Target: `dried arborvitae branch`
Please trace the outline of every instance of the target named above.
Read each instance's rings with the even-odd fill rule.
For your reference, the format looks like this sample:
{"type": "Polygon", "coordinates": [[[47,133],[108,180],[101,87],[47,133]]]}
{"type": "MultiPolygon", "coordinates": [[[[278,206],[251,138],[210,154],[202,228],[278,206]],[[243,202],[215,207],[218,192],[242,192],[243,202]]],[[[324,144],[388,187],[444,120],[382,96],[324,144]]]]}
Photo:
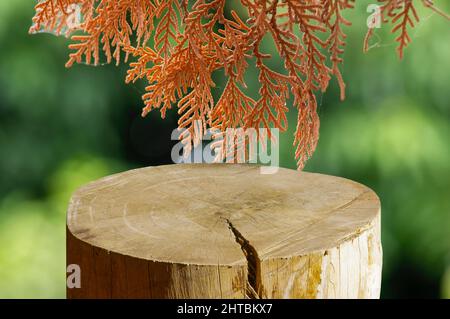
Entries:
{"type": "MultiPolygon", "coordinates": [[[[113,61],[120,62],[122,53],[133,58],[126,79],[129,83],[143,78],[149,82],[143,97],[145,104],[143,116],[154,109],[159,109],[163,118],[168,110],[176,103],[180,116],[179,127],[187,129],[180,137],[187,143],[197,143],[207,126],[216,129],[222,137],[227,128],[267,128],[274,127],[284,131],[287,127],[287,102],[292,96],[294,106],[298,112],[298,119],[294,142],[298,167],[302,168],[315,149],[318,139],[319,121],[317,113],[316,93],[327,89],[330,80],[333,76],[337,79],[341,92],[341,99],[345,99],[345,86],[340,67],[346,36],[343,29],[351,23],[344,17],[345,10],[353,8],[355,0],[244,0],[236,1],[241,7],[240,14],[226,8],[226,0],[41,0],[36,6],[36,12],[30,32],[48,31],[71,36],[74,43],[69,46],[73,50],[67,63],[68,67],[77,62],[97,65],[103,53],[108,63],[113,61]],[[259,95],[256,99],[249,97],[244,77],[250,62],[255,60],[258,71],[259,95]],[[218,100],[214,101],[212,91],[215,85],[211,74],[220,69],[228,80],[218,100]],[[286,72],[279,73],[271,69],[266,62],[274,53],[282,59],[286,72]],[[264,38],[271,38],[275,44],[277,52],[262,52],[261,44],[264,38]]],[[[448,19],[449,17],[435,6],[431,0],[380,0],[381,22],[390,22],[393,26],[392,32],[397,33],[398,51],[401,58],[410,40],[407,30],[419,21],[415,6],[420,3],[448,19]]],[[[369,30],[366,40],[366,48],[373,30],[369,30]]]]}
{"type": "MultiPolygon", "coordinates": [[[[450,21],[450,16],[445,13],[436,6],[434,5],[433,0],[377,0],[380,4],[380,19],[382,23],[389,23],[393,24],[392,33],[398,34],[395,40],[398,44],[397,51],[400,58],[403,58],[404,50],[411,41],[408,31],[408,28],[413,28],[420,21],[416,8],[417,3],[421,2],[423,6],[428,8],[450,21]]],[[[373,29],[369,29],[364,42],[364,49],[366,52],[369,46],[368,43],[373,34],[373,29]]]]}

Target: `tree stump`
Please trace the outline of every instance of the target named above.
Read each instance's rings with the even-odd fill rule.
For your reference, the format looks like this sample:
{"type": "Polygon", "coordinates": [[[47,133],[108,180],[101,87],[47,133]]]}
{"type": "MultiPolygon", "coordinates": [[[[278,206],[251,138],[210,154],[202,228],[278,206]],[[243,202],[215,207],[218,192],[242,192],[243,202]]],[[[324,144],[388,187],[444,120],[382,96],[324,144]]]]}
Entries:
{"type": "Polygon", "coordinates": [[[382,253],[380,241],[380,203],[375,193],[365,186],[343,178],[283,169],[272,175],[260,174],[260,166],[227,164],[179,164],[138,169],[106,177],[80,188],[72,197],[68,211],[67,226],[67,263],[80,265],[81,272],[81,288],[67,288],[67,298],[379,298],[381,281],[382,253]]]}

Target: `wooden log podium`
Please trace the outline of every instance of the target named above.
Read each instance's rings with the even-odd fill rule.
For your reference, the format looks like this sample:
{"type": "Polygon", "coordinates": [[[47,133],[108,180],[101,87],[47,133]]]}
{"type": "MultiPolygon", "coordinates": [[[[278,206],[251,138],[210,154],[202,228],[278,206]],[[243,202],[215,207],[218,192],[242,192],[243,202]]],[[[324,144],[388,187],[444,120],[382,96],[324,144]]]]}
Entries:
{"type": "Polygon", "coordinates": [[[361,184],[342,178],[283,169],[274,174],[261,174],[260,166],[227,164],[180,164],[137,169],[103,178],[78,189],[71,199],[67,219],[67,263],[80,265],[81,288],[67,288],[67,298],[379,298],[381,281],[382,255],[380,240],[380,203],[375,193],[361,184]]]}

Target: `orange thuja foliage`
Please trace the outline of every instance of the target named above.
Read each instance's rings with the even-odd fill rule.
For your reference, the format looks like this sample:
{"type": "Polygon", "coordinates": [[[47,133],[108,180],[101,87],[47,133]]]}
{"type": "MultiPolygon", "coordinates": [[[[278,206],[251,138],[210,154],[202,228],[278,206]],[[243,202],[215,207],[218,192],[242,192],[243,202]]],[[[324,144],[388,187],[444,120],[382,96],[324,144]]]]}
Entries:
{"type": "MultiPolygon", "coordinates": [[[[343,29],[351,24],[344,16],[344,11],[353,8],[354,0],[236,0],[243,10],[235,11],[226,8],[227,0],[41,0],[36,6],[36,12],[30,32],[50,31],[71,36],[74,43],[68,47],[73,50],[66,65],[70,67],[75,63],[99,64],[101,51],[105,55],[108,63],[133,58],[126,79],[127,84],[143,78],[149,83],[143,96],[144,103],[143,116],[154,109],[159,109],[163,118],[175,103],[180,114],[179,127],[187,130],[190,140],[197,144],[202,133],[208,126],[222,132],[229,128],[265,128],[274,127],[284,131],[287,127],[287,101],[291,96],[298,113],[298,118],[294,141],[298,165],[301,169],[316,148],[319,131],[319,119],[317,113],[316,92],[326,90],[332,77],[336,77],[341,93],[341,99],[345,99],[345,85],[340,69],[346,36],[343,29]],[[271,69],[266,62],[272,55],[261,50],[263,38],[271,38],[275,44],[278,55],[282,59],[286,72],[280,73],[271,69]],[[255,99],[248,96],[244,77],[251,61],[255,61],[258,70],[259,96],[255,99]],[[218,100],[214,101],[212,89],[216,86],[211,74],[221,69],[227,81],[218,100]]],[[[410,41],[407,29],[419,21],[415,6],[420,3],[448,18],[428,0],[378,0],[380,4],[381,22],[390,22],[394,25],[392,32],[397,33],[398,51],[400,57],[410,41]]],[[[374,29],[369,29],[365,42],[365,50],[374,29]]]]}

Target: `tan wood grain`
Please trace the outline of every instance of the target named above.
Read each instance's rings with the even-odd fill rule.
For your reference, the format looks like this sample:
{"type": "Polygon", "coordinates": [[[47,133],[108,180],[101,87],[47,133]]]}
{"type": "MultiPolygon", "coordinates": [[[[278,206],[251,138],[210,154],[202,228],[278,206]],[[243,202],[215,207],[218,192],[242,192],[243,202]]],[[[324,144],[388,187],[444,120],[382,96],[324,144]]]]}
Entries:
{"type": "Polygon", "coordinates": [[[67,290],[68,298],[100,297],[105,298],[310,298],[379,298],[381,276],[380,203],[375,193],[365,186],[343,178],[282,169],[275,174],[261,174],[259,166],[228,164],[183,164],[143,168],[109,176],[93,182],[77,190],[71,199],[67,216],[68,236],[68,263],[80,264],[82,271],[82,288],[67,290]]]}

